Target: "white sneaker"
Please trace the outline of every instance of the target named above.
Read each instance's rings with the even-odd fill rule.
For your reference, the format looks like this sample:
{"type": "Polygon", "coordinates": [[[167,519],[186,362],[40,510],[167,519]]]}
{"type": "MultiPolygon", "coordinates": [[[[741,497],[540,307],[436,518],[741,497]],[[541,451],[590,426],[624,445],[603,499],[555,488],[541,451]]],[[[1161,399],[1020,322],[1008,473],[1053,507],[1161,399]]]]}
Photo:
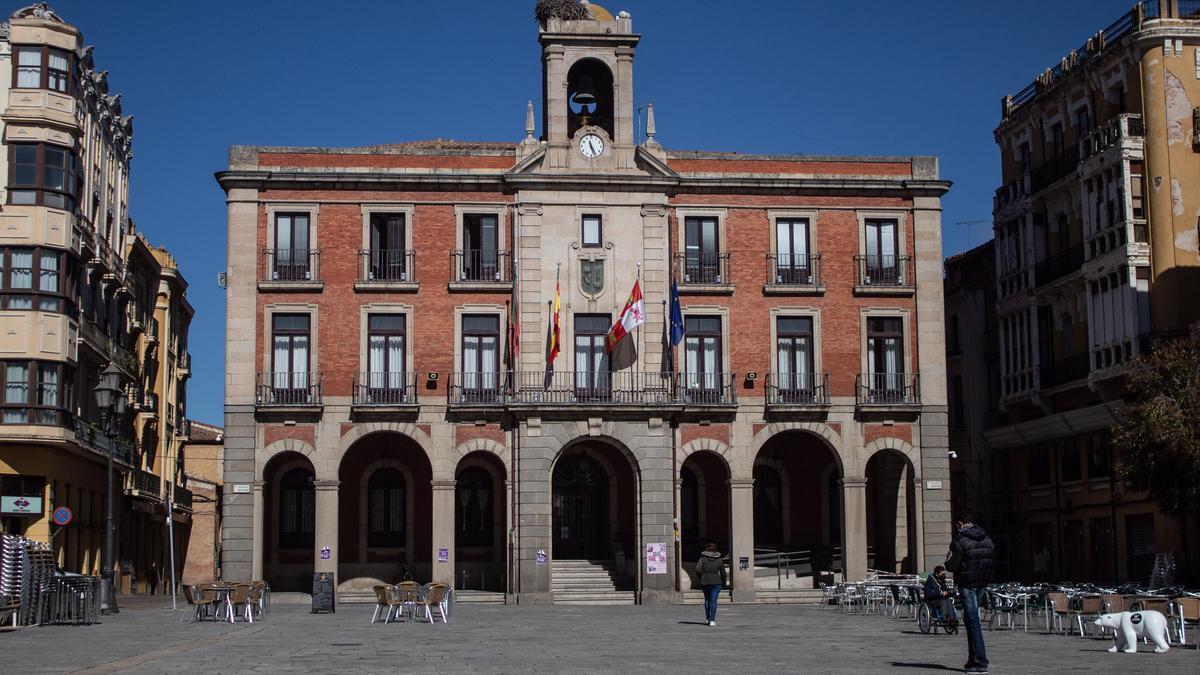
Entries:
{"type": "Polygon", "coordinates": [[[715,620],[711,620],[708,624],[710,626],[716,626],[716,622],[715,620]]]}

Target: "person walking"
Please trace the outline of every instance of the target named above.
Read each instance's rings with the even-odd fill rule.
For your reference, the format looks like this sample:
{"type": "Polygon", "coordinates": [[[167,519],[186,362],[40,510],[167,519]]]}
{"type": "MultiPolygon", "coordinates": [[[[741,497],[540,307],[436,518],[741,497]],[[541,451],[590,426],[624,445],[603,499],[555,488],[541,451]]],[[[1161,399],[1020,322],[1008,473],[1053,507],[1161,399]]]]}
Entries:
{"type": "Polygon", "coordinates": [[[979,605],[985,601],[987,584],[991,581],[994,567],[994,544],[984,529],[974,523],[971,514],[961,514],[956,518],[955,529],[945,566],[953,574],[963,608],[963,619],[968,641],[968,660],[964,667],[967,673],[988,673],[989,662],[986,653],[979,615],[979,605]]]}
{"type": "Polygon", "coordinates": [[[704,596],[704,604],[706,620],[709,626],[716,626],[717,603],[720,593],[726,582],[726,574],[722,555],[714,542],[708,542],[696,565],[696,571],[704,596]]]}

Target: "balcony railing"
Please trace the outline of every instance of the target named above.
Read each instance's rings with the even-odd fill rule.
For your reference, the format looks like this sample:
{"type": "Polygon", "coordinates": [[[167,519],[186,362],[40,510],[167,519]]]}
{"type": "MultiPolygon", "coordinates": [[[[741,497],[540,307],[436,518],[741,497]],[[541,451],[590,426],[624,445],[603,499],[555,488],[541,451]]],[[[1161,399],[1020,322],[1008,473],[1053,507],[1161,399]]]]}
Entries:
{"type": "Polygon", "coordinates": [[[910,288],[914,286],[915,278],[913,267],[913,260],[911,256],[880,255],[854,255],[856,275],[855,284],[860,287],[875,288],[910,288]]]}
{"type": "Polygon", "coordinates": [[[181,375],[190,375],[191,365],[190,352],[184,352],[180,353],[177,366],[178,370],[181,375]]]}
{"type": "Polygon", "coordinates": [[[145,339],[149,343],[157,343],[159,338],[159,320],[152,316],[146,319],[145,339]]]}
{"type": "Polygon", "coordinates": [[[1126,139],[1143,137],[1145,132],[1144,125],[1141,115],[1135,114],[1122,114],[1114,118],[1081,140],[1079,144],[1079,156],[1081,161],[1085,160],[1126,139]]]}
{"type": "Polygon", "coordinates": [[[1035,283],[1039,286],[1047,284],[1082,269],[1084,254],[1084,246],[1080,244],[1066,250],[1039,262],[1035,266],[1035,283]]]}
{"type": "Polygon", "coordinates": [[[316,249],[263,249],[262,254],[262,263],[263,276],[262,281],[267,282],[296,283],[313,283],[321,281],[320,268],[320,251],[316,249]]]}
{"type": "Polygon", "coordinates": [[[820,273],[820,254],[804,255],[788,254],[766,255],[767,273],[767,284],[782,287],[815,288],[821,286],[820,273]]]}
{"type": "Polygon", "coordinates": [[[359,253],[359,259],[358,282],[363,283],[411,283],[416,282],[415,268],[415,252],[411,250],[399,249],[361,249],[359,253]]]}
{"type": "Polygon", "coordinates": [[[157,415],[159,408],[159,397],[158,393],[152,392],[146,392],[143,400],[142,411],[152,415],[157,415]]]}
{"type": "Polygon", "coordinates": [[[1070,153],[1050,158],[1034,168],[1031,173],[1031,192],[1035,193],[1047,187],[1075,171],[1079,161],[1074,153],[1070,153]]]}
{"type": "Polygon", "coordinates": [[[916,405],[920,403],[919,386],[919,375],[906,373],[867,373],[856,376],[856,401],[859,406],[882,405],[916,405]]]}
{"type": "Polygon", "coordinates": [[[284,406],[322,406],[322,373],[318,371],[310,372],[274,372],[258,373],[256,385],[256,404],[261,407],[284,406]]]}
{"type": "Polygon", "coordinates": [[[129,475],[129,489],[138,493],[143,496],[149,496],[157,498],[161,496],[161,481],[160,477],[154,474],[139,468],[132,471],[129,475]]]}
{"type": "Polygon", "coordinates": [[[193,493],[188,489],[177,484],[173,487],[173,506],[179,508],[192,510],[193,504],[193,493]]]}
{"type": "Polygon", "coordinates": [[[191,423],[190,419],[183,417],[179,417],[175,426],[175,436],[182,438],[190,438],[190,429],[191,423]]]}
{"type": "Polygon", "coordinates": [[[680,285],[695,285],[728,286],[733,284],[729,274],[729,253],[704,253],[690,252],[675,254],[675,277],[680,285]]]}
{"type": "Polygon", "coordinates": [[[512,282],[511,261],[511,254],[507,251],[483,250],[457,250],[450,254],[450,277],[453,282],[468,283],[485,283],[506,284],[512,282]]]}
{"type": "Polygon", "coordinates": [[[417,405],[416,373],[408,372],[365,372],[355,374],[352,403],[356,406],[386,406],[417,405]]]}
{"type": "Polygon", "coordinates": [[[137,360],[131,351],[121,345],[114,339],[109,337],[97,323],[85,317],[80,323],[80,334],[83,343],[89,346],[102,357],[114,363],[130,377],[137,377],[138,373],[137,360]]]}
{"type": "Polygon", "coordinates": [[[829,373],[769,373],[766,380],[767,406],[822,406],[829,405],[829,373]]]}
{"type": "Polygon", "coordinates": [[[451,405],[644,406],[665,405],[736,405],[736,396],[733,373],[698,374],[676,373],[664,376],[661,372],[637,372],[625,370],[616,372],[602,371],[555,371],[548,379],[543,371],[532,371],[511,373],[452,373],[447,402],[451,405]]]}
{"type": "Polygon", "coordinates": [[[1090,367],[1090,354],[1086,352],[1081,352],[1040,366],[1040,388],[1046,389],[1063,385],[1088,378],[1090,367]]]}

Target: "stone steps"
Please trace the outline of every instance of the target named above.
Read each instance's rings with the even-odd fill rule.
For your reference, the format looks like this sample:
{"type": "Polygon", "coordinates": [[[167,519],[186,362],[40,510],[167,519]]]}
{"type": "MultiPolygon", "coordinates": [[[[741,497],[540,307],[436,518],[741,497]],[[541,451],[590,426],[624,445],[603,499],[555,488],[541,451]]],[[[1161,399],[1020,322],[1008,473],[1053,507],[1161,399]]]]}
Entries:
{"type": "Polygon", "coordinates": [[[636,600],[632,579],[618,575],[613,571],[611,563],[603,561],[566,560],[552,562],[552,576],[551,591],[555,604],[588,605],[626,605],[635,604],[636,600]]]}

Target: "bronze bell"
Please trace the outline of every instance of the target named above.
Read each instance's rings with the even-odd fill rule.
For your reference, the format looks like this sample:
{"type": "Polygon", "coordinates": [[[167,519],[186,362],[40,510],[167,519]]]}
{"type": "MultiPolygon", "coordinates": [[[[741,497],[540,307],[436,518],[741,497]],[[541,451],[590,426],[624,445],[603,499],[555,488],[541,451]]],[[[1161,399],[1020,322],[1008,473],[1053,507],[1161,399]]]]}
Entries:
{"type": "Polygon", "coordinates": [[[591,76],[580,76],[576,83],[576,91],[572,98],[573,102],[581,106],[588,106],[597,104],[597,99],[595,95],[593,82],[591,76]]]}

